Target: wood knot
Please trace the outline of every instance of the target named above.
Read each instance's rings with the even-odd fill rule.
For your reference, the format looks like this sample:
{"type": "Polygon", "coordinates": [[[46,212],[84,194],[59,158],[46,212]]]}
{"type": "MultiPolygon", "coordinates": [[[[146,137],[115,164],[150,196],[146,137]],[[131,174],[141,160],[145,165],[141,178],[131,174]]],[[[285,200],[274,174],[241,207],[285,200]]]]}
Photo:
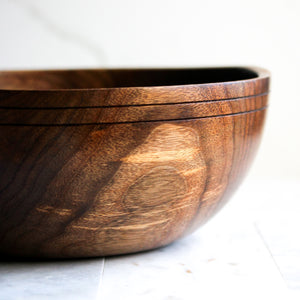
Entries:
{"type": "Polygon", "coordinates": [[[124,196],[124,200],[123,201],[125,208],[131,211],[137,211],[141,212],[147,210],[158,209],[166,204],[170,207],[172,204],[176,205],[184,196],[187,192],[187,188],[185,178],[178,173],[174,167],[168,166],[161,166],[151,169],[150,171],[139,178],[131,185],[124,196]]]}

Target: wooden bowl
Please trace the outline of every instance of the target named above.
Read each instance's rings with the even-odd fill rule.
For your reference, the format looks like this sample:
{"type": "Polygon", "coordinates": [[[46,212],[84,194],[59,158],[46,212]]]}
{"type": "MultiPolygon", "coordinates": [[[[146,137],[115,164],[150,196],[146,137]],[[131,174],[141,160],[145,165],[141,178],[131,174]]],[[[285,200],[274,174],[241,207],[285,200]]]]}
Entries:
{"type": "Polygon", "coordinates": [[[164,246],[194,230],[205,222],[221,208],[236,188],[250,165],[259,143],[263,127],[268,97],[269,75],[267,71],[257,68],[214,68],[210,69],[128,70],[91,70],[0,72],[0,252],[11,255],[35,257],[85,257],[111,255],[141,251],[164,246]]]}

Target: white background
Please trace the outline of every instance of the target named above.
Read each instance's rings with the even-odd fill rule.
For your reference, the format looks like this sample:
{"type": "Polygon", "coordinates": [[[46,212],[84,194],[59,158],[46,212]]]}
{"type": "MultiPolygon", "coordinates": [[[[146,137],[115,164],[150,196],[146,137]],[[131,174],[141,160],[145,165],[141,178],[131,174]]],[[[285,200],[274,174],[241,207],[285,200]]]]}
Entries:
{"type": "Polygon", "coordinates": [[[299,93],[300,71],[300,0],[253,0],[249,1],[233,0],[212,0],[208,1],[192,0],[105,0],[0,0],[0,69],[30,69],[92,67],[128,67],[193,66],[252,65],[268,68],[272,74],[270,106],[263,143],[251,173],[257,177],[300,177],[300,143],[299,124],[300,98],[299,93]]]}
{"type": "Polygon", "coordinates": [[[41,264],[0,263],[0,298],[11,299],[66,299],[93,299],[93,294],[102,299],[217,299],[225,298],[236,299],[288,299],[285,288],[300,296],[300,241],[299,237],[300,193],[300,117],[300,0],[205,0],[146,0],[0,0],[0,70],[106,67],[185,67],[251,65],[263,67],[271,71],[272,77],[269,113],[260,150],[248,178],[227,207],[207,225],[189,238],[182,240],[167,248],[142,254],[84,262],[72,262],[41,264]]]}

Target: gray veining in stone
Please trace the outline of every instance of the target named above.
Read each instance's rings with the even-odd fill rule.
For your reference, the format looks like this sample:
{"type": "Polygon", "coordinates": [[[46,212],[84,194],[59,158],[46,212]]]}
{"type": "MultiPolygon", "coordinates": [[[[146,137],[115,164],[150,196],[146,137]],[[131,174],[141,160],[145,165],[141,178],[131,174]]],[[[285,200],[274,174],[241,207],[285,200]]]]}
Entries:
{"type": "Polygon", "coordinates": [[[20,6],[30,15],[31,19],[36,21],[40,25],[44,27],[49,33],[54,35],[64,41],[68,41],[76,46],[86,50],[92,56],[93,56],[98,64],[103,64],[108,60],[104,52],[99,45],[98,45],[85,36],[80,35],[76,32],[72,32],[64,28],[58,23],[53,21],[47,16],[43,14],[41,10],[36,7],[32,2],[24,0],[20,1],[16,0],[14,1],[20,6]]]}

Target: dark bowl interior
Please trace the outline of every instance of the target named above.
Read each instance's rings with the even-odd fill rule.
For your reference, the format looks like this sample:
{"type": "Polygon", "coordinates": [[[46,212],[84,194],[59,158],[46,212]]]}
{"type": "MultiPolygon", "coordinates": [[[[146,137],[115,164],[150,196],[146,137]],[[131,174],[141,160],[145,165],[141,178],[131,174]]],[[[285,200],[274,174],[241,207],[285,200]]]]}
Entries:
{"type": "Polygon", "coordinates": [[[203,68],[199,69],[134,69],[128,70],[124,69],[96,70],[60,70],[38,71],[26,71],[0,72],[0,89],[26,90],[65,89],[113,88],[124,87],[170,86],[175,85],[198,84],[236,81],[257,78],[258,74],[252,70],[245,68],[203,68]]]}

